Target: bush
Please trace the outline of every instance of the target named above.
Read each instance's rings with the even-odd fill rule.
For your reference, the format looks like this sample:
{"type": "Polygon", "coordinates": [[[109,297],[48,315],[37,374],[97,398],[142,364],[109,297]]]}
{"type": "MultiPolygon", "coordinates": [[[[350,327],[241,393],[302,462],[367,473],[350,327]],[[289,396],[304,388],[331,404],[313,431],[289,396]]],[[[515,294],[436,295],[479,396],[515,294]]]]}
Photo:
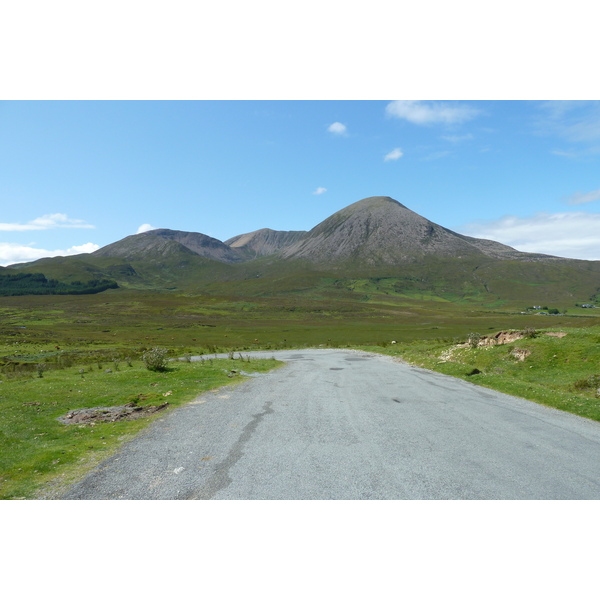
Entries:
{"type": "Polygon", "coordinates": [[[473,332],[468,335],[468,337],[467,341],[471,348],[477,348],[481,339],[481,335],[479,333],[473,332]]]}
{"type": "Polygon", "coordinates": [[[155,347],[143,354],[142,358],[147,369],[151,371],[160,371],[158,372],[166,371],[168,362],[167,357],[168,349],[159,347],[155,347]]]}

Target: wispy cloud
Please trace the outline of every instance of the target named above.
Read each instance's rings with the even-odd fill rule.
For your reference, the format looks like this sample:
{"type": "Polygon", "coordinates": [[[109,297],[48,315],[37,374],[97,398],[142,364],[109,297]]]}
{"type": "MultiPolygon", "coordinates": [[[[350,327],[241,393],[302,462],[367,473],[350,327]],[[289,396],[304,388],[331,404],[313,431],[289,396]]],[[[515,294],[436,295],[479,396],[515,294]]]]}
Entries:
{"type": "Polygon", "coordinates": [[[577,152],[570,151],[556,150],[552,150],[551,153],[557,156],[565,157],[570,158],[574,158],[578,156],[577,152]]]}
{"type": "Polygon", "coordinates": [[[386,114],[391,117],[406,120],[414,124],[421,125],[431,125],[435,124],[452,125],[460,124],[473,119],[479,115],[481,111],[467,105],[454,102],[448,102],[444,103],[436,102],[431,102],[399,100],[389,103],[386,107],[386,114]]]}
{"type": "Polygon", "coordinates": [[[336,135],[338,135],[342,136],[347,135],[347,126],[339,122],[335,122],[328,126],[327,131],[336,135]]]}
{"type": "Polygon", "coordinates": [[[443,158],[452,154],[452,152],[448,150],[443,150],[439,151],[436,151],[429,154],[423,159],[427,161],[436,160],[443,158]]]}
{"type": "Polygon", "coordinates": [[[600,200],[600,189],[585,193],[576,193],[569,197],[567,201],[571,205],[577,205],[584,204],[600,200]]]}
{"type": "Polygon", "coordinates": [[[136,232],[136,234],[142,233],[145,232],[156,229],[156,228],[151,225],[146,223],[139,226],[136,232]]]}
{"type": "Polygon", "coordinates": [[[403,152],[400,148],[396,148],[394,149],[384,156],[384,161],[392,161],[397,160],[403,156],[403,152]]]}
{"type": "Polygon", "coordinates": [[[0,223],[0,231],[23,231],[44,230],[60,228],[79,228],[92,229],[96,226],[88,224],[82,220],[69,218],[66,214],[58,213],[41,216],[26,223],[0,223]]]}
{"type": "MultiPolygon", "coordinates": [[[[554,135],[571,144],[582,144],[587,145],[592,144],[592,151],[597,153],[600,140],[600,101],[552,101],[539,104],[540,110],[535,125],[538,132],[543,135],[554,135]]],[[[570,155],[574,153],[571,148],[569,152],[562,152],[562,155],[570,155]]],[[[552,152],[561,156],[561,150],[552,152]]]]}
{"type": "Polygon", "coordinates": [[[6,243],[0,242],[0,266],[7,266],[12,264],[37,260],[42,258],[60,256],[68,256],[77,254],[94,252],[100,248],[98,245],[90,242],[77,246],[73,246],[66,250],[47,250],[33,247],[32,245],[22,245],[14,243],[6,243]]]}
{"type": "Polygon", "coordinates": [[[317,187],[315,191],[314,190],[313,195],[320,195],[326,192],[327,192],[327,188],[323,187],[317,187]]]}
{"type": "Polygon", "coordinates": [[[442,139],[451,143],[456,144],[460,143],[474,139],[472,134],[466,134],[464,135],[447,135],[441,136],[441,140],[442,139]]]}
{"type": "Polygon", "coordinates": [[[470,223],[459,229],[460,233],[474,237],[498,241],[524,252],[540,253],[563,257],[590,260],[600,260],[600,214],[581,212],[571,212],[567,213],[538,213],[529,217],[506,216],[500,219],[492,221],[470,223]]]}

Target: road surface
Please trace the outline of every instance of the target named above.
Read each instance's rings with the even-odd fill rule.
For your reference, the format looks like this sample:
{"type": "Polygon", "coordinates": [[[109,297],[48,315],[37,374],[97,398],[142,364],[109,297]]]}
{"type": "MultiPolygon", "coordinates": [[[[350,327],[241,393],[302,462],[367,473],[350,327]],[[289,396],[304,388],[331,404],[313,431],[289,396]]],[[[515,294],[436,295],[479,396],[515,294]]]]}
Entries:
{"type": "Polygon", "coordinates": [[[254,353],[254,357],[275,357],[288,363],[283,367],[231,387],[205,393],[190,403],[167,414],[67,492],[65,499],[542,499],[600,499],[600,424],[439,374],[416,368],[383,356],[350,350],[313,349],[309,350],[254,353]]]}

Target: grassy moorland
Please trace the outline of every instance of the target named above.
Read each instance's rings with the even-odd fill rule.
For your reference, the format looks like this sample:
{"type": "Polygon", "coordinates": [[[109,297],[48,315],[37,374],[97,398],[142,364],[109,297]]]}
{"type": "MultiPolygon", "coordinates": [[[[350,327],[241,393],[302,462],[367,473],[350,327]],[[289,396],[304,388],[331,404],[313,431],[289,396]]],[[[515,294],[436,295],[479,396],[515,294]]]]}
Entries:
{"type": "Polygon", "coordinates": [[[475,302],[467,296],[451,297],[415,289],[408,292],[391,279],[379,280],[326,281],[321,288],[299,288],[292,293],[239,296],[114,288],[95,295],[71,295],[0,297],[0,498],[48,497],[95,465],[161,413],[136,421],[64,426],[56,418],[78,408],[123,405],[135,401],[141,408],[167,401],[172,407],[195,398],[200,392],[233,382],[238,376],[231,370],[259,371],[274,367],[274,362],[253,361],[250,368],[238,358],[249,350],[312,347],[361,347],[394,354],[420,365],[600,421],[600,402],[596,396],[600,333],[600,310],[564,304],[557,315],[541,315],[517,305],[499,301],[475,302]],[[534,329],[541,332],[549,328],[569,332],[562,340],[541,335],[496,348],[456,348],[472,332],[489,334],[508,329],[534,329]],[[142,361],[143,354],[153,347],[167,347],[172,358],[235,351],[236,361],[177,362],[168,372],[149,372],[142,361]],[[522,363],[509,351],[515,346],[532,351],[522,363]]]}
{"type": "Polygon", "coordinates": [[[395,294],[369,289],[368,283],[359,280],[346,283],[344,289],[289,293],[282,295],[243,297],[116,289],[86,296],[36,296],[0,297],[0,343],[7,345],[0,355],[12,354],[18,359],[22,344],[37,345],[42,360],[57,360],[70,351],[88,350],[91,355],[108,348],[112,351],[135,353],[152,346],[167,346],[175,352],[200,354],[222,349],[272,349],[295,346],[377,344],[391,341],[464,337],[471,331],[483,332],[511,328],[559,326],[585,326],[597,323],[600,311],[576,308],[574,303],[557,308],[569,310],[566,315],[549,316],[523,313],[523,306],[497,302],[477,303],[461,298],[446,298],[423,291],[406,294],[395,294]]]}
{"type": "Polygon", "coordinates": [[[455,343],[448,340],[427,341],[422,340],[400,345],[363,347],[365,349],[399,357],[411,364],[470,381],[475,384],[487,387],[594,420],[600,421],[600,325],[583,328],[555,328],[540,330],[526,330],[523,338],[502,345],[484,346],[476,344],[479,334],[475,334],[462,343],[455,343]],[[556,337],[557,333],[565,337],[556,337]]]}

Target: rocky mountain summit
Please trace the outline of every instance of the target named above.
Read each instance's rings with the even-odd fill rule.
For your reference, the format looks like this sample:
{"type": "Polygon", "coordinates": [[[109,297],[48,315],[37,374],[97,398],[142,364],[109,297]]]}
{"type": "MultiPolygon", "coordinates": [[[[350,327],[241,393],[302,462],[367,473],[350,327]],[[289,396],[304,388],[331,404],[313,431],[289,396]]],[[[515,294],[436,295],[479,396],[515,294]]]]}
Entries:
{"type": "Polygon", "coordinates": [[[281,254],[285,258],[302,258],[317,262],[340,261],[352,260],[369,264],[394,264],[400,262],[413,261],[422,256],[433,255],[459,258],[476,254],[482,254],[498,258],[516,258],[523,254],[509,247],[496,242],[463,236],[427,220],[390,197],[376,196],[361,200],[339,211],[319,224],[299,240],[283,249],[281,254]]]}

